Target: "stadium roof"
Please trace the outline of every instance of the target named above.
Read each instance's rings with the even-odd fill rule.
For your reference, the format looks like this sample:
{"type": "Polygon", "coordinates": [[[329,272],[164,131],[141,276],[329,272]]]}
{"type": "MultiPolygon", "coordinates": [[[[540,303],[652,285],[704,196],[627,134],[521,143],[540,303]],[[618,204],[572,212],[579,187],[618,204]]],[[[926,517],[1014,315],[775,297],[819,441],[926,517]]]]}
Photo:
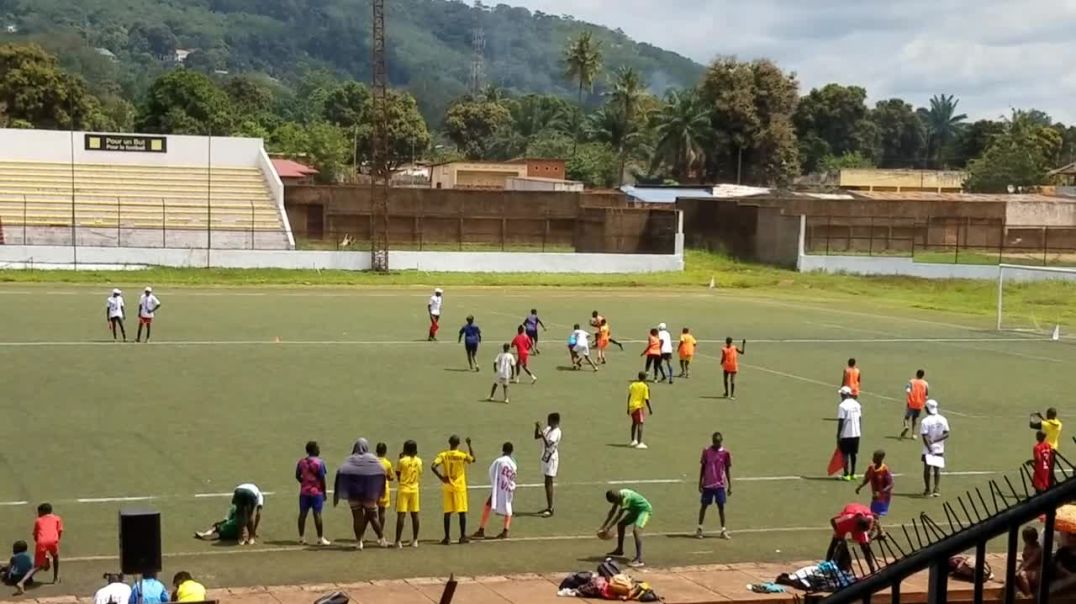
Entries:
{"type": "Polygon", "coordinates": [[[287,159],[271,159],[272,163],[280,178],[288,178],[301,179],[319,173],[317,169],[295,161],[287,159]]]}

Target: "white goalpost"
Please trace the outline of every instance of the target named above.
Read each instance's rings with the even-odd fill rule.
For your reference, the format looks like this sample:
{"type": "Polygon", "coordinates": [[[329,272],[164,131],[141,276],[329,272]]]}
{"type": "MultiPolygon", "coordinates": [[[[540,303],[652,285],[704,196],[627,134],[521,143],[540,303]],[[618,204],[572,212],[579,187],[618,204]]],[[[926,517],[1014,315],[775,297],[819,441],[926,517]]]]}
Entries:
{"type": "Polygon", "coordinates": [[[1055,340],[1064,337],[1070,331],[1059,303],[1076,296],[1076,268],[998,264],[996,315],[996,326],[998,331],[1012,331],[1051,336],[1055,340]]]}

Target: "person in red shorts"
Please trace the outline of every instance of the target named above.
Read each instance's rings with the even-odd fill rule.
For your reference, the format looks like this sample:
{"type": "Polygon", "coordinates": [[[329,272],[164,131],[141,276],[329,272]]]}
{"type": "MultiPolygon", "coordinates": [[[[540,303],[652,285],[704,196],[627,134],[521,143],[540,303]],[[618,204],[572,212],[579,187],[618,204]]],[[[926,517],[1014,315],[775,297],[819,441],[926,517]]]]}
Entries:
{"type": "Polygon", "coordinates": [[[519,376],[521,372],[525,372],[532,378],[532,384],[539,379],[530,371],[528,362],[530,351],[534,343],[530,337],[525,332],[525,327],[521,324],[517,329],[517,336],[512,340],[511,345],[517,350],[517,363],[515,369],[515,383],[519,383],[519,376]]]}
{"type": "Polygon", "coordinates": [[[827,551],[825,560],[834,561],[839,548],[843,545],[846,537],[850,537],[854,541],[859,544],[870,571],[874,572],[876,568],[875,560],[870,545],[870,533],[876,520],[869,507],[856,503],[852,503],[845,506],[839,514],[831,519],[831,525],[834,529],[834,533],[827,551]]]}
{"type": "Polygon", "coordinates": [[[60,517],[52,513],[52,506],[48,503],[42,503],[38,508],[38,517],[34,524],[33,534],[35,541],[34,568],[23,577],[16,587],[16,594],[24,593],[25,584],[32,579],[39,570],[48,570],[50,566],[50,557],[53,574],[53,583],[58,583],[60,566],[59,545],[63,532],[63,523],[60,517]]]}
{"type": "Polygon", "coordinates": [[[1036,433],[1037,444],[1033,447],[1033,457],[1029,463],[1032,467],[1032,484],[1037,493],[1047,490],[1054,483],[1054,450],[1048,441],[1045,432],[1040,431],[1036,433]]]}

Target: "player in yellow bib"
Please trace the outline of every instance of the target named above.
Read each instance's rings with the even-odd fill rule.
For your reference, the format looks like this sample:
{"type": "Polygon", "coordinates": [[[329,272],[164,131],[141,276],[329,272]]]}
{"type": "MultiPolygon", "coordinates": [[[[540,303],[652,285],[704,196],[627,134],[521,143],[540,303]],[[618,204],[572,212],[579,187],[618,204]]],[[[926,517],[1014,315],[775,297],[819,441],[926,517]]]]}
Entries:
{"type": "Polygon", "coordinates": [[[460,439],[457,435],[452,435],[449,440],[449,448],[437,455],[431,467],[432,471],[442,483],[444,538],[440,543],[447,546],[450,542],[450,523],[453,512],[459,516],[460,534],[459,544],[469,543],[466,527],[468,507],[467,479],[466,474],[468,465],[476,461],[471,444],[471,438],[464,439],[468,447],[468,452],[459,451],[460,439]]]}
{"type": "Polygon", "coordinates": [[[418,547],[419,543],[420,481],[422,470],[422,461],[418,456],[417,443],[411,439],[404,443],[402,452],[396,466],[396,474],[398,482],[397,503],[396,507],[397,515],[395,546],[398,548],[402,547],[402,535],[406,515],[411,514],[413,538],[411,543],[411,547],[418,547]]]}

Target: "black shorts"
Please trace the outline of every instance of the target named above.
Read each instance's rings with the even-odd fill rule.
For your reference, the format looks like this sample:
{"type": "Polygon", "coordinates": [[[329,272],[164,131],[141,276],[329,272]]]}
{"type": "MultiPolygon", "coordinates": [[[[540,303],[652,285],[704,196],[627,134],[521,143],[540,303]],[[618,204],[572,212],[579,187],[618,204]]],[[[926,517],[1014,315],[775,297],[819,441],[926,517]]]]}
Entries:
{"type": "Polygon", "coordinates": [[[858,436],[853,438],[843,438],[839,439],[838,448],[842,454],[849,455],[858,454],[859,450],[860,439],[858,436]]]}
{"type": "Polygon", "coordinates": [[[910,407],[906,407],[905,419],[918,420],[921,413],[921,409],[914,409],[910,407]]]}
{"type": "Polygon", "coordinates": [[[526,331],[526,336],[534,342],[537,342],[539,339],[539,335],[537,331],[526,331]]]}
{"type": "Polygon", "coordinates": [[[672,353],[662,353],[661,355],[661,359],[665,361],[670,361],[672,357],[672,353]]]}
{"type": "Polygon", "coordinates": [[[465,348],[466,352],[471,353],[476,353],[478,349],[478,343],[465,343],[465,348]]]}

